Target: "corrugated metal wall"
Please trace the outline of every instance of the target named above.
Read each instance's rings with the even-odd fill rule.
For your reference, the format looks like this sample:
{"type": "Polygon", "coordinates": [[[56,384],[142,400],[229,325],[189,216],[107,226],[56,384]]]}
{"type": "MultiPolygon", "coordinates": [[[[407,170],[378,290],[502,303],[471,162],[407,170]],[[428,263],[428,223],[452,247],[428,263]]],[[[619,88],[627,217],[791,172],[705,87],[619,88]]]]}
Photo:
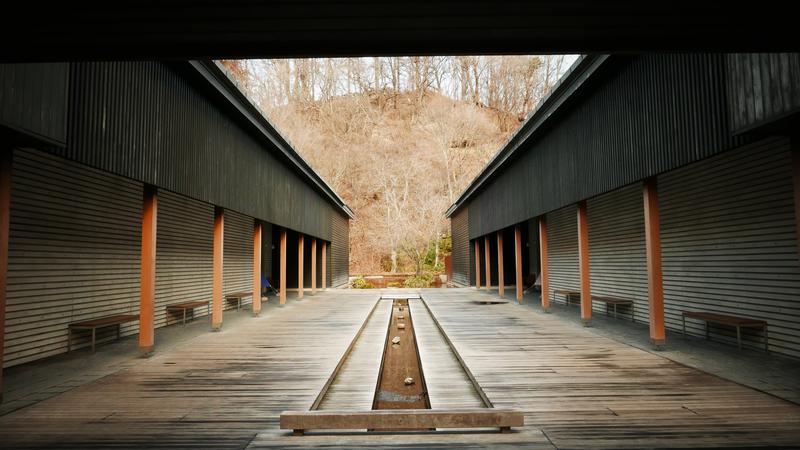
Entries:
{"type": "Polygon", "coordinates": [[[336,213],[332,215],[332,230],[331,232],[332,240],[330,248],[330,263],[329,265],[331,272],[330,280],[331,286],[335,287],[347,284],[349,276],[349,220],[346,216],[336,213]]]}
{"type": "Polygon", "coordinates": [[[498,173],[496,178],[469,201],[469,234],[474,238],[649,177],[719,153],[741,144],[743,139],[731,137],[725,82],[725,57],[721,55],[675,55],[655,54],[634,57],[614,56],[606,69],[590,82],[582,99],[555,116],[552,128],[523,144],[521,154],[498,173]]]}
{"type": "MultiPolygon", "coordinates": [[[[213,236],[214,206],[164,190],[158,192],[157,221],[156,288],[155,327],[164,326],[166,321],[165,309],[167,305],[192,301],[210,301],[212,297],[213,271],[213,236]]],[[[206,315],[206,308],[200,308],[195,311],[196,316],[206,315]]],[[[134,281],[138,283],[138,276],[134,281]]],[[[174,321],[175,317],[169,320],[174,321]]]]}
{"type": "Polygon", "coordinates": [[[727,80],[730,116],[732,127],[736,131],[744,131],[783,117],[792,112],[800,112],[800,53],[763,53],[761,54],[731,54],[726,57],[728,75],[727,80]]]}
{"type": "MultiPolygon", "coordinates": [[[[223,294],[238,292],[251,292],[253,288],[253,237],[254,219],[231,210],[225,210],[224,215],[223,277],[223,294]]],[[[252,303],[252,297],[242,300],[242,305],[252,303]]],[[[235,308],[235,302],[229,305],[235,308]]]]}
{"type": "MultiPolygon", "coordinates": [[[[578,265],[577,213],[576,207],[572,205],[547,214],[548,248],[548,266],[550,281],[549,299],[554,300],[553,291],[559,289],[580,290],[580,285],[578,265]]],[[[564,303],[564,296],[555,296],[555,303],[564,303]]]]}
{"type": "Polygon", "coordinates": [[[468,227],[468,208],[463,208],[451,217],[452,254],[453,282],[462,285],[470,285],[470,271],[472,266],[470,266],[470,245],[468,227]]]}
{"type": "Polygon", "coordinates": [[[219,105],[220,101],[196,87],[204,82],[193,80],[178,63],[134,62],[71,63],[70,103],[68,147],[58,153],[68,158],[105,171],[122,175],[228,209],[325,239],[330,239],[330,221],[341,212],[276,155],[276,147],[240,124],[229,111],[219,105]]]}
{"type": "MultiPolygon", "coordinates": [[[[647,323],[649,319],[649,307],[647,277],[643,199],[641,183],[634,184],[587,201],[591,294],[596,295],[618,297],[634,301],[635,320],[647,323]]],[[[605,303],[596,302],[592,305],[594,310],[604,314],[606,310],[605,303]]],[[[629,311],[626,307],[618,307],[618,311],[626,318],[629,311]]]]}
{"type": "Polygon", "coordinates": [[[0,125],[6,125],[24,133],[60,145],[66,144],[68,83],[69,63],[36,63],[34,64],[0,64],[0,125]]]}
{"type": "MultiPolygon", "coordinates": [[[[771,351],[800,357],[800,276],[793,193],[791,154],[788,139],[771,139],[754,146],[745,147],[675,171],[658,178],[659,185],[666,320],[667,328],[679,329],[681,325],[680,315],[682,310],[707,311],[764,319],[769,322],[771,351]]],[[[729,328],[712,327],[712,339],[734,341],[735,337],[729,328]]],[[[759,333],[745,332],[745,343],[760,348],[759,333]]],[[[691,321],[687,325],[692,334],[703,335],[702,323],[691,321]]]]}
{"type": "MultiPolygon", "coordinates": [[[[5,354],[5,366],[11,366],[67,351],[68,323],[114,314],[138,314],[142,193],[142,185],[124,178],[107,174],[34,150],[16,150],[14,158],[10,235],[5,354]]],[[[138,321],[123,325],[122,335],[138,333],[138,321]]],[[[110,337],[113,331],[107,329],[100,337],[110,337]]],[[[81,338],[79,346],[88,343],[87,338],[81,338]]]]}

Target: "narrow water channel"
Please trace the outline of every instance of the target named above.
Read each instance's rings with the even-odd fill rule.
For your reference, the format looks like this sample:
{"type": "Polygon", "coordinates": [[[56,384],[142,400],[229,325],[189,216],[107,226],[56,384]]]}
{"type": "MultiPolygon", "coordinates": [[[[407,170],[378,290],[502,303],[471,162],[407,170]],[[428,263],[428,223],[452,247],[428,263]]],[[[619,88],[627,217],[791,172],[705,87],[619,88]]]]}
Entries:
{"type": "Polygon", "coordinates": [[[392,304],[392,312],[386,337],[381,367],[376,388],[372,409],[376,410],[387,409],[430,409],[430,405],[423,371],[419,356],[413,322],[408,299],[393,299],[392,304]]]}

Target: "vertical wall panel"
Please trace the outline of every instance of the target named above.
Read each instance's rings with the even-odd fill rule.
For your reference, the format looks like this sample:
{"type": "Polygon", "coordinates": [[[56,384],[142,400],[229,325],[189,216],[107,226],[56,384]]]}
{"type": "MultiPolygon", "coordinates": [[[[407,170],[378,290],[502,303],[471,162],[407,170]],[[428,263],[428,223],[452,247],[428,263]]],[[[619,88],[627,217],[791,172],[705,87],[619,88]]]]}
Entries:
{"type": "MultiPolygon", "coordinates": [[[[195,301],[208,301],[212,300],[213,234],[214,210],[212,205],[185,197],[162,189],[159,193],[157,232],[156,278],[156,298],[155,319],[156,327],[164,326],[166,321],[165,310],[166,305],[195,301]]],[[[195,312],[196,316],[206,315],[208,310],[199,307],[195,312]]]]}
{"type": "MultiPolygon", "coordinates": [[[[253,267],[253,218],[230,210],[225,210],[223,264],[223,294],[238,292],[251,292],[253,287],[252,273],[253,267]]],[[[242,305],[252,303],[252,298],[248,298],[242,301],[242,305]]],[[[229,306],[235,307],[235,303],[231,303],[229,306]]]]}
{"type": "MultiPolygon", "coordinates": [[[[741,148],[683,168],[659,177],[666,326],[674,330],[681,328],[681,311],[707,311],[768,320],[770,329],[769,337],[771,351],[800,357],[800,268],[796,234],[790,147],[787,139],[773,139],[741,148]]],[[[732,328],[715,326],[711,328],[711,338],[735,342],[732,328]]],[[[761,333],[745,331],[745,345],[761,348],[761,333]]],[[[690,321],[686,324],[692,334],[703,335],[702,322],[690,321]]]]}
{"type": "Polygon", "coordinates": [[[334,213],[332,216],[332,232],[331,230],[332,242],[330,248],[331,253],[329,266],[331,271],[331,285],[335,287],[341,286],[348,283],[349,273],[349,219],[342,214],[334,213]]]}
{"type": "MultiPolygon", "coordinates": [[[[548,267],[549,271],[550,283],[548,295],[553,299],[553,292],[558,289],[580,290],[580,284],[578,262],[577,212],[575,205],[571,205],[554,212],[547,214],[549,262],[548,267]]],[[[564,303],[564,296],[555,296],[555,303],[564,303]]]]}
{"type": "MultiPolygon", "coordinates": [[[[16,150],[13,164],[12,195],[5,352],[5,366],[11,366],[67,351],[68,323],[116,314],[139,314],[139,276],[142,185],[120,177],[107,174],[33,150],[16,150]]],[[[132,322],[122,326],[122,335],[138,334],[138,322],[132,322]]],[[[76,343],[80,346],[88,343],[85,332],[76,343]]],[[[113,335],[110,328],[98,336],[104,339],[113,335]]]]}
{"type": "MultiPolygon", "coordinates": [[[[634,184],[587,201],[590,260],[590,275],[592,295],[610,296],[632,300],[635,304],[634,309],[637,321],[647,323],[649,319],[649,312],[643,204],[641,183],[634,184]]],[[[607,308],[603,302],[594,302],[593,309],[604,314],[607,308]]],[[[622,317],[627,318],[628,310],[623,307],[617,307],[622,317]]]]}
{"type": "Polygon", "coordinates": [[[460,285],[470,285],[470,274],[470,252],[471,248],[469,239],[468,222],[468,208],[463,208],[451,217],[452,256],[453,278],[453,282],[460,285]]]}

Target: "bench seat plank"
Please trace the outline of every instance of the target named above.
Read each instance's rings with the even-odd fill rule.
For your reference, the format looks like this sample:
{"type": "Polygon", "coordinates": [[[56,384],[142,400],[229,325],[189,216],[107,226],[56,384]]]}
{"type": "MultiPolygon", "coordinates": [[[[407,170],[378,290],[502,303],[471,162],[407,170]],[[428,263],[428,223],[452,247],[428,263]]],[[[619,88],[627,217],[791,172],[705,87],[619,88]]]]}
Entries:
{"type": "Polygon", "coordinates": [[[139,320],[139,315],[134,315],[118,315],[105,317],[78,322],[70,323],[68,327],[75,329],[88,329],[120,324],[129,322],[139,320]]]}
{"type": "Polygon", "coordinates": [[[735,325],[744,326],[755,326],[759,327],[767,324],[767,322],[763,320],[727,315],[715,313],[688,311],[684,311],[683,314],[686,317],[695,318],[717,323],[737,326],[735,325]]]}
{"type": "Polygon", "coordinates": [[[211,302],[207,301],[192,301],[194,302],[189,302],[173,304],[166,307],[168,309],[192,309],[203,306],[206,306],[211,302]]]}

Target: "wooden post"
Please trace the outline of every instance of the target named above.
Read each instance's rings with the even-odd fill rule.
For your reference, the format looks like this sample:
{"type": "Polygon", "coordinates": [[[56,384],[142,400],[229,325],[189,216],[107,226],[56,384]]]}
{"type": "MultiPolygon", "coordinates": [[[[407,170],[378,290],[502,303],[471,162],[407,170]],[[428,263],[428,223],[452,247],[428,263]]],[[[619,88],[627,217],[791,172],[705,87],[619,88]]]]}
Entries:
{"type": "Polygon", "coordinates": [[[3,386],[3,367],[6,305],[7,301],[7,280],[9,247],[10,227],[10,214],[12,182],[12,171],[13,151],[9,149],[0,149],[0,402],[2,402],[4,389],[3,386]]]}
{"type": "Polygon", "coordinates": [[[298,233],[298,299],[302,299],[304,295],[304,238],[303,234],[298,233]]]}
{"type": "Polygon", "coordinates": [[[280,262],[279,275],[280,280],[279,293],[279,304],[283,306],[286,302],[286,266],[287,244],[287,230],[283,228],[280,232],[279,255],[280,262]]]}
{"type": "Polygon", "coordinates": [[[485,277],[486,283],[485,281],[486,290],[489,291],[491,287],[490,256],[491,255],[490,250],[490,245],[489,236],[484,236],[485,262],[485,277]]]}
{"type": "Polygon", "coordinates": [[[475,269],[476,289],[480,289],[481,285],[480,266],[480,246],[479,241],[477,238],[474,243],[475,259],[475,269]]]}
{"type": "Polygon", "coordinates": [[[502,229],[496,233],[497,235],[497,244],[498,248],[497,252],[498,258],[498,295],[503,298],[504,294],[504,275],[503,252],[503,242],[502,229]]]}
{"type": "Polygon", "coordinates": [[[519,224],[515,226],[514,232],[515,240],[515,271],[516,293],[516,297],[520,305],[523,301],[523,291],[522,268],[522,245],[521,228],[519,224]]]}
{"type": "Polygon", "coordinates": [[[549,275],[548,238],[548,234],[546,216],[541,216],[538,221],[539,229],[540,261],[541,281],[540,280],[541,296],[541,304],[545,312],[549,312],[550,305],[549,284],[549,275]]]}
{"type": "Polygon", "coordinates": [[[260,314],[262,306],[261,301],[262,297],[261,282],[262,236],[262,224],[256,219],[254,223],[253,242],[253,313],[256,317],[260,314]]]}
{"type": "Polygon", "coordinates": [[[644,181],[643,190],[645,229],[648,284],[650,327],[650,335],[651,341],[656,348],[662,347],[666,340],[665,329],[662,266],[660,232],[660,217],[656,177],[653,177],[644,181]]]}
{"type": "Polygon", "coordinates": [[[328,243],[323,240],[321,251],[321,276],[322,286],[321,288],[323,291],[327,289],[327,249],[328,243]]]}
{"type": "Polygon", "coordinates": [[[142,356],[150,355],[154,347],[154,314],[156,267],[157,217],[157,189],[152,186],[145,185],[143,191],[143,205],[141,229],[141,260],[140,283],[140,308],[139,331],[139,351],[142,356]]]}
{"type": "Polygon", "coordinates": [[[584,326],[591,326],[592,305],[590,287],[589,254],[588,225],[587,209],[585,200],[578,203],[577,211],[578,229],[578,244],[581,306],[581,318],[584,326]]]}
{"type": "Polygon", "coordinates": [[[220,207],[215,207],[215,215],[213,235],[213,294],[212,301],[212,330],[217,331],[221,329],[223,318],[223,254],[224,232],[224,210],[220,207]]]}
{"type": "Polygon", "coordinates": [[[312,238],[311,247],[311,291],[312,295],[316,293],[317,269],[317,242],[316,238],[312,238]]]}

